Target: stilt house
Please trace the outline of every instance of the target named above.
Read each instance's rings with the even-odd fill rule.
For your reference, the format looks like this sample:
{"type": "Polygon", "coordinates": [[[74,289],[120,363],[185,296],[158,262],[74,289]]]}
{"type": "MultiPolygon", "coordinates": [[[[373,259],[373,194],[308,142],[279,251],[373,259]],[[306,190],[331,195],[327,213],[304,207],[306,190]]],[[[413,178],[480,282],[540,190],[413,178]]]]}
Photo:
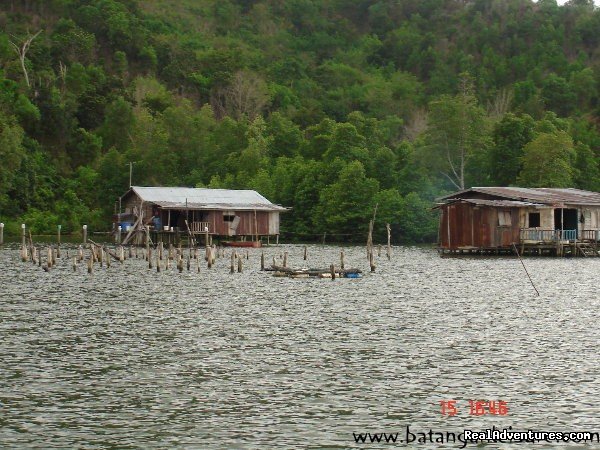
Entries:
{"type": "Polygon", "coordinates": [[[579,247],[583,248],[590,244],[595,248],[600,240],[600,193],[573,189],[500,187],[474,187],[440,198],[438,207],[441,211],[438,235],[439,249],[443,252],[471,252],[511,250],[514,246],[519,246],[522,252],[529,250],[562,254],[565,247],[573,248],[576,255],[579,247]]]}
{"type": "Polygon", "coordinates": [[[191,236],[208,234],[218,237],[239,237],[243,239],[249,238],[258,240],[263,236],[279,236],[280,213],[288,209],[272,203],[254,190],[240,190],[170,187],[147,187],[133,186],[120,199],[120,213],[115,216],[115,227],[119,226],[126,235],[124,242],[128,241],[135,232],[143,232],[149,225],[151,232],[160,234],[179,233],[191,236]]]}

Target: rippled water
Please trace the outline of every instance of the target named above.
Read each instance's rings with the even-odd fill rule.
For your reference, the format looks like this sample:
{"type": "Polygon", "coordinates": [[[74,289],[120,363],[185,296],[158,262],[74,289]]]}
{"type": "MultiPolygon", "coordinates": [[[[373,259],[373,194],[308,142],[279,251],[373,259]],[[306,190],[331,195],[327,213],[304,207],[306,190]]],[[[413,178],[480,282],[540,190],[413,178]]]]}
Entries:
{"type": "MultiPolygon", "coordinates": [[[[146,261],[134,259],[89,273],[81,265],[75,274],[65,257],[48,273],[29,263],[21,263],[17,249],[0,249],[0,448],[353,448],[353,432],[400,432],[408,425],[416,431],[455,431],[512,425],[514,429],[598,431],[600,376],[598,365],[599,259],[526,258],[525,263],[542,296],[537,298],[518,261],[513,258],[440,258],[432,249],[395,247],[391,263],[383,256],[377,259],[377,271],[360,279],[280,279],[260,270],[259,249],[252,249],[242,274],[229,274],[229,258],[220,259],[210,271],[203,262],[200,273],[148,270],[146,261]],[[507,400],[509,415],[498,417],[469,415],[468,399],[507,400]],[[455,417],[441,416],[439,401],[456,399],[460,409],[455,417]]],[[[308,246],[309,266],[317,267],[339,262],[338,247],[308,246]]],[[[288,250],[290,266],[303,266],[302,245],[264,248],[268,260],[288,250]]],[[[346,265],[368,270],[364,247],[345,248],[346,265]]]]}

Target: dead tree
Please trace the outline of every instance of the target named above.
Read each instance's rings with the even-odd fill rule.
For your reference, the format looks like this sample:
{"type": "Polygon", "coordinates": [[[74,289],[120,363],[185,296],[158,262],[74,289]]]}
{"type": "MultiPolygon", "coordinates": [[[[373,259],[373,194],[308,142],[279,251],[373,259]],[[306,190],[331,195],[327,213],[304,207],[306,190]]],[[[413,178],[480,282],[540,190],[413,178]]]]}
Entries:
{"type": "Polygon", "coordinates": [[[28,33],[27,37],[22,44],[18,45],[14,41],[9,41],[18,55],[25,78],[26,83],[29,88],[30,85],[29,77],[25,63],[26,55],[33,41],[43,30],[39,30],[36,34],[32,35],[28,33]]]}

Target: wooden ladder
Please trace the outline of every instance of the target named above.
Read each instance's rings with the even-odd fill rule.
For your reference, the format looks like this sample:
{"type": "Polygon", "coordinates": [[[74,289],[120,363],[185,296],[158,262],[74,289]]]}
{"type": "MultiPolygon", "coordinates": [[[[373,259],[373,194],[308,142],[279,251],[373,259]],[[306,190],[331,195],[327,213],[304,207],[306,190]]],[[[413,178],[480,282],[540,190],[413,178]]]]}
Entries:
{"type": "Polygon", "coordinates": [[[591,244],[587,243],[576,243],[577,248],[583,257],[596,257],[600,256],[597,251],[591,244]]]}

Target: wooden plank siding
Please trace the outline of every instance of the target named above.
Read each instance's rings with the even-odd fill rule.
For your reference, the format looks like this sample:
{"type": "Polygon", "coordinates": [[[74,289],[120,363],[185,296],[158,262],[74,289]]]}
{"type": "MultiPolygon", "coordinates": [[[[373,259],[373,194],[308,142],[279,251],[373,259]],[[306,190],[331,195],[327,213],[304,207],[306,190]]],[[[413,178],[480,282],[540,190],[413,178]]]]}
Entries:
{"type": "Polygon", "coordinates": [[[467,203],[456,202],[451,204],[442,205],[439,234],[440,238],[440,247],[446,249],[473,248],[505,248],[519,242],[520,225],[519,216],[519,208],[495,208],[475,205],[467,203]],[[499,213],[507,212],[510,218],[510,225],[499,225],[499,213]]]}

